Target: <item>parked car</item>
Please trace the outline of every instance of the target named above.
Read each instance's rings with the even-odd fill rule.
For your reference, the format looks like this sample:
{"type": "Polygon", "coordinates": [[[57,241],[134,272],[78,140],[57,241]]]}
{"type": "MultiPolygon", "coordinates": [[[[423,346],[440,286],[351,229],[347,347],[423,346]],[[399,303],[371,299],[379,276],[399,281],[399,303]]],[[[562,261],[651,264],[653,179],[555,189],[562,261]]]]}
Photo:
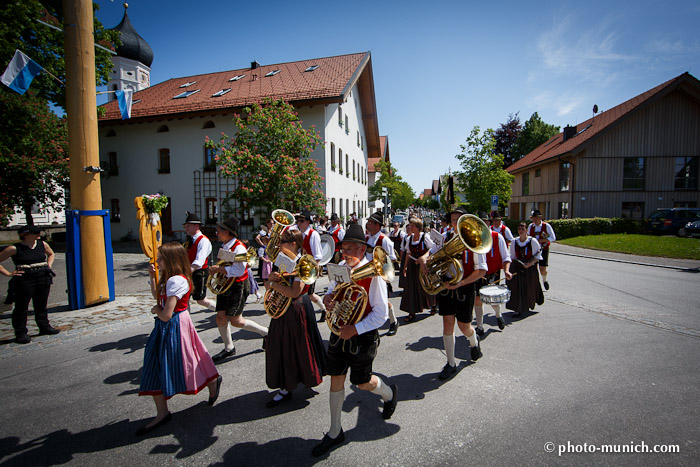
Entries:
{"type": "Polygon", "coordinates": [[[700,209],[696,208],[674,208],[670,209],[659,209],[651,215],[646,228],[652,233],[678,235],[680,230],[686,226],[690,222],[700,220],[700,209]]]}
{"type": "Polygon", "coordinates": [[[397,214],[393,216],[393,217],[390,225],[394,223],[395,222],[399,222],[401,228],[402,226],[403,228],[405,221],[405,216],[400,214],[397,214]]]}
{"type": "Polygon", "coordinates": [[[679,235],[685,237],[691,237],[700,238],[700,220],[692,222],[688,222],[686,226],[679,229],[679,235]]]}

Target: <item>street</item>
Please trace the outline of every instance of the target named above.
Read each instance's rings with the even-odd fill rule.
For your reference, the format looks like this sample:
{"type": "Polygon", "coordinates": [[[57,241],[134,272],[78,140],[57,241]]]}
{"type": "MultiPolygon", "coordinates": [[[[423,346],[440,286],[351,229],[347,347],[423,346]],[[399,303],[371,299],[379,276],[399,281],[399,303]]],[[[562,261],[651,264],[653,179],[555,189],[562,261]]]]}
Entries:
{"type": "MultiPolygon", "coordinates": [[[[118,282],[130,280],[131,307],[140,309],[138,317],[78,335],[45,336],[15,352],[15,343],[0,346],[1,416],[0,462],[7,465],[175,465],[468,465],[695,465],[700,455],[698,384],[700,380],[700,297],[697,293],[700,275],[692,271],[613,262],[552,253],[545,304],[523,319],[504,313],[508,326],[499,332],[491,309],[485,306],[487,333],[482,342],[483,358],[472,364],[465,338],[457,333],[458,374],[444,382],[436,378],[444,363],[441,318],[423,313],[415,323],[401,325],[395,337],[383,337],[373,369],[399,388],[399,405],[390,421],[382,421],[380,397],[347,384],[342,422],[347,442],[319,460],[309,453],[329,428],[328,377],[318,388],[295,390],[292,401],[270,410],[264,406],[271,396],[264,379],[264,355],[258,335],[241,330],[234,333],[238,354],[217,366],[224,379],[219,400],[213,408],[206,405],[206,393],[193,396],[178,395],[169,401],[173,421],[141,439],[132,434],[156,413],[151,397],[137,397],[144,342],[152,328],[144,274],[133,261],[114,262],[118,282]],[[607,445],[637,446],[644,442],[651,450],[657,445],[677,445],[678,453],[615,453],[589,452],[607,445]]],[[[193,305],[192,319],[212,355],[222,348],[212,314],[193,305]]],[[[244,315],[266,326],[269,321],[260,304],[248,304],[244,315]]],[[[63,324],[61,316],[88,311],[51,313],[52,323],[63,324]]],[[[402,324],[405,313],[397,311],[401,297],[391,298],[402,324]]],[[[328,327],[320,324],[322,336],[328,339],[328,327]]]]}

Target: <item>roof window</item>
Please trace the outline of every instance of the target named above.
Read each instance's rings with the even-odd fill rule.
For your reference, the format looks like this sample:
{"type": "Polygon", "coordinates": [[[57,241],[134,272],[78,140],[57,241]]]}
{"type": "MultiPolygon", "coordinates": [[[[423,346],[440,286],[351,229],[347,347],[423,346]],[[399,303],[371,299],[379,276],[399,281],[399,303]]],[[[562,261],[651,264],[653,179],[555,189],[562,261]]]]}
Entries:
{"type": "Polygon", "coordinates": [[[192,85],[197,83],[197,81],[191,81],[193,82],[188,82],[179,86],[180,88],[184,88],[192,85]]]}
{"type": "Polygon", "coordinates": [[[230,79],[229,80],[230,82],[235,81],[236,81],[240,80],[246,76],[247,75],[243,74],[241,75],[237,75],[230,79]]]}
{"type": "Polygon", "coordinates": [[[269,72],[264,76],[266,77],[270,77],[275,75],[279,73],[280,73],[281,70],[277,69],[279,70],[274,70],[269,72]]]}
{"type": "Polygon", "coordinates": [[[200,91],[198,88],[197,90],[187,91],[173,97],[173,99],[184,98],[186,98],[193,94],[194,94],[200,91]]]}
{"type": "Polygon", "coordinates": [[[232,90],[231,88],[226,88],[228,89],[223,89],[213,94],[212,97],[219,97],[224,95],[232,90]]]}
{"type": "Polygon", "coordinates": [[[305,72],[311,72],[319,68],[319,65],[312,65],[305,69],[305,72]]]}

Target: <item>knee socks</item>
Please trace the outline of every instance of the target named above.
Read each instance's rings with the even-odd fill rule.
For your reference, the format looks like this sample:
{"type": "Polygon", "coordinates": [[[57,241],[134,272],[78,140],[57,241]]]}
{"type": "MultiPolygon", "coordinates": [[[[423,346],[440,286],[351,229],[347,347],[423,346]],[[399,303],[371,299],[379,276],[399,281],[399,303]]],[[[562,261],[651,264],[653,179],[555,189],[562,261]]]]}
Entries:
{"type": "Polygon", "coordinates": [[[331,426],[328,433],[328,437],[334,438],[338,437],[342,428],[341,423],[342,407],[345,396],[345,390],[344,388],[339,391],[329,393],[331,421],[331,426]]]}
{"type": "Polygon", "coordinates": [[[225,347],[225,350],[229,351],[233,349],[234,346],[229,325],[227,322],[224,326],[218,326],[218,329],[225,347]]]}
{"type": "Polygon", "coordinates": [[[450,366],[454,367],[456,366],[455,355],[455,337],[453,333],[449,335],[443,335],[443,341],[447,358],[447,361],[450,366]]]}
{"type": "Polygon", "coordinates": [[[244,326],[241,328],[248,331],[256,332],[257,333],[263,337],[267,336],[268,332],[268,328],[260,325],[255,322],[250,320],[246,320],[244,326]]]}
{"type": "Polygon", "coordinates": [[[493,304],[492,307],[494,311],[497,318],[498,318],[502,317],[500,304],[493,304]]]}
{"type": "Polygon", "coordinates": [[[483,309],[483,305],[475,305],[474,308],[475,309],[476,323],[477,327],[482,328],[483,328],[483,315],[484,317],[483,309]]]}
{"type": "Polygon", "coordinates": [[[397,322],[397,320],[395,314],[394,309],[391,303],[389,303],[389,308],[388,306],[389,314],[389,319],[392,324],[397,322]]]}
{"type": "Polygon", "coordinates": [[[393,391],[391,387],[382,382],[381,378],[377,377],[378,381],[376,388],[370,392],[380,395],[383,401],[390,401],[393,397],[393,391]]]}

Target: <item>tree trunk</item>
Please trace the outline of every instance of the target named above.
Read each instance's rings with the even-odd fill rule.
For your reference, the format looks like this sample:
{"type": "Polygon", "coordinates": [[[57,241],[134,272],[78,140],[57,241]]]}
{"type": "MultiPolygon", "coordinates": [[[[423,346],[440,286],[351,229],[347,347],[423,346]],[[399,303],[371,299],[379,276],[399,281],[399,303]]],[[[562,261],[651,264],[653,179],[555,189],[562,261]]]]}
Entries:
{"type": "Polygon", "coordinates": [[[34,224],[32,213],[33,204],[25,204],[24,207],[26,225],[31,226],[35,225],[34,224]]]}

